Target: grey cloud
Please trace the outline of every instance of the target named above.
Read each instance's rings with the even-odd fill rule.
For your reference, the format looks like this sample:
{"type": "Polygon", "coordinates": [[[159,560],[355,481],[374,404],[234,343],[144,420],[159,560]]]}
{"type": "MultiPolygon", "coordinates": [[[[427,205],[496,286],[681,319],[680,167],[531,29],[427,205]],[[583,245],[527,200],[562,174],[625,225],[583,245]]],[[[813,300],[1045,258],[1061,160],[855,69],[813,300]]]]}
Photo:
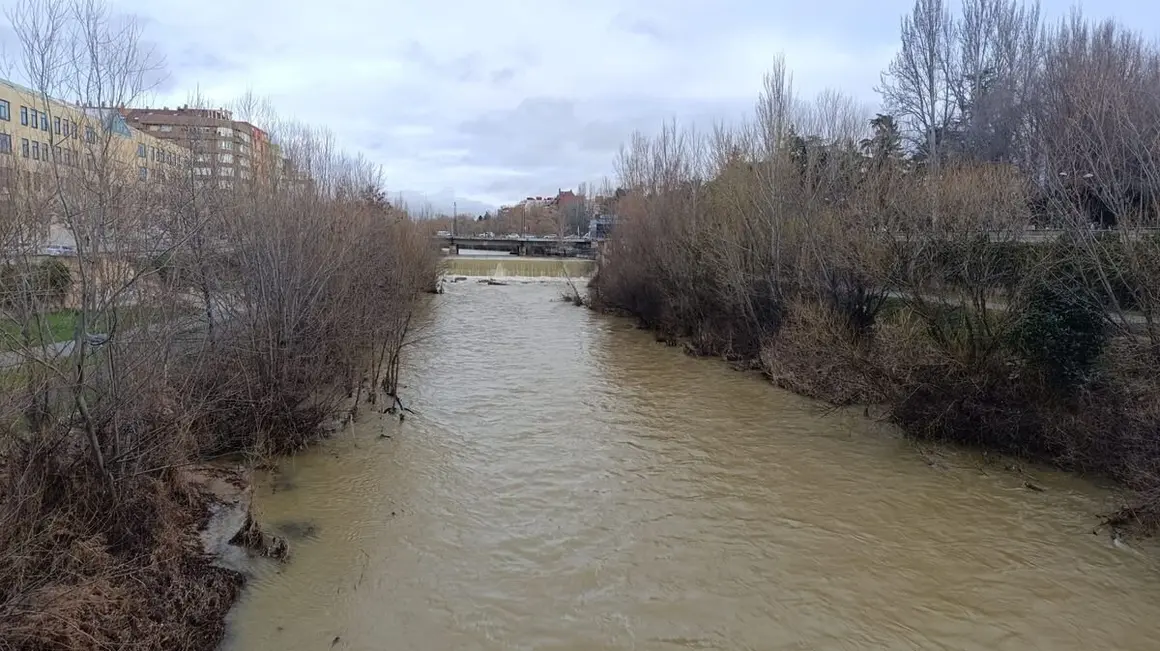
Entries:
{"type": "Polygon", "coordinates": [[[187,68],[197,70],[201,72],[218,73],[237,70],[240,66],[234,62],[226,59],[209,50],[193,47],[185,47],[173,58],[169,60],[170,65],[179,69],[187,68]]]}
{"type": "Polygon", "coordinates": [[[570,186],[582,180],[605,176],[621,144],[627,141],[635,129],[651,133],[667,120],[674,119],[685,125],[698,125],[706,130],[715,122],[740,114],[749,108],[748,104],[721,102],[670,102],[642,96],[627,96],[581,102],[555,97],[528,98],[510,110],[496,111],[458,125],[452,142],[467,153],[461,163],[482,168],[510,170],[519,174],[495,179],[480,188],[489,196],[519,197],[570,186]]]}
{"type": "Polygon", "coordinates": [[[625,28],[629,33],[655,39],[659,41],[663,40],[667,37],[665,33],[657,24],[645,19],[636,19],[627,24],[625,28]]]}
{"type": "MultiPolygon", "coordinates": [[[[280,114],[332,129],[339,144],[382,165],[392,188],[417,191],[432,203],[456,196],[488,203],[508,202],[610,174],[617,148],[635,129],[653,133],[668,119],[702,127],[751,115],[763,72],[778,52],[785,52],[799,91],[808,96],[825,87],[836,87],[872,102],[879,72],[898,43],[898,19],[914,0],[802,2],[763,0],[589,0],[580,11],[572,0],[541,0],[531,12],[527,0],[448,0],[389,3],[349,0],[321,10],[300,0],[251,0],[250,14],[263,17],[258,27],[231,21],[238,0],[201,0],[197,3],[115,0],[119,10],[140,15],[146,39],[166,51],[170,75],[158,85],[157,103],[179,103],[199,85],[224,103],[249,88],[273,100],[280,114]]],[[[1156,25],[1160,9],[1138,0],[1106,0],[1095,13],[1116,15],[1133,25],[1156,25]]],[[[1043,0],[1045,14],[1055,19],[1066,14],[1074,0],[1043,0]]],[[[8,39],[0,27],[0,44],[8,39]]]]}
{"type": "Polygon", "coordinates": [[[516,70],[511,67],[506,67],[491,72],[489,76],[492,83],[498,85],[502,85],[514,79],[516,75],[516,70]]]}
{"type": "Polygon", "coordinates": [[[483,189],[488,195],[505,196],[517,196],[537,193],[536,188],[530,187],[527,179],[523,177],[509,177],[502,178],[489,182],[483,189]]]}
{"type": "Polygon", "coordinates": [[[454,80],[459,83],[466,83],[480,80],[482,76],[479,65],[479,54],[474,52],[468,53],[445,60],[417,41],[410,41],[402,54],[406,60],[422,67],[429,74],[443,76],[454,80]]]}

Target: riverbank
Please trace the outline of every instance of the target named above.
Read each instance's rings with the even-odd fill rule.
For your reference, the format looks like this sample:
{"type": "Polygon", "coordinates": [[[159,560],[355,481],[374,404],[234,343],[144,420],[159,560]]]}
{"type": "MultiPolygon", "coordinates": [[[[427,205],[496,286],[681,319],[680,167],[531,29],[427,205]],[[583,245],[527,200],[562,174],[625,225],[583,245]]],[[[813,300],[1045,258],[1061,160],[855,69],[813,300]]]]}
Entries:
{"type": "MultiPolygon", "coordinates": [[[[950,315],[930,319],[914,314],[918,307],[901,300],[880,312],[866,333],[852,332],[846,320],[823,303],[799,301],[781,311],[780,325],[760,338],[758,346],[740,351],[730,346],[729,334],[752,328],[740,317],[718,321],[713,329],[675,319],[651,320],[638,308],[608,300],[624,289],[607,287],[608,277],[598,274],[590,286],[589,303],[596,310],[632,317],[671,346],[681,342],[689,355],[725,358],[736,367],[759,369],[773,385],[836,406],[864,406],[875,410],[913,439],[948,442],[1041,463],[1075,473],[1110,478],[1136,493],[1138,500],[1104,516],[1102,524],[1150,535],[1160,524],[1155,468],[1160,467],[1160,451],[1155,434],[1160,418],[1160,389],[1146,341],[1124,336],[1111,338],[1092,362],[1081,391],[1061,392],[1024,357],[998,341],[982,364],[971,366],[948,352],[947,341],[969,341],[969,333],[951,331],[940,338],[932,337],[931,320],[954,318],[950,315]]],[[[953,313],[955,304],[922,306],[953,313]]]]}
{"type": "MultiPolygon", "coordinates": [[[[188,310],[180,287],[160,296],[146,323],[67,350],[30,349],[7,374],[0,410],[0,648],[53,651],[78,648],[213,649],[222,639],[225,617],[241,590],[246,566],[227,561],[244,547],[257,556],[276,557],[286,554],[284,543],[263,533],[247,509],[248,473],[205,464],[231,456],[252,464],[302,450],[340,428],[356,411],[390,409],[389,397],[398,392],[401,353],[424,323],[428,289],[437,275],[437,258],[420,228],[405,218],[389,221],[367,215],[363,232],[349,214],[324,203],[274,215],[284,221],[286,240],[264,239],[235,260],[239,272],[212,301],[230,306],[228,317],[212,321],[188,310]],[[329,231],[336,220],[352,226],[342,239],[329,231]],[[261,246],[300,251],[296,256],[277,257],[261,246]],[[293,276],[303,283],[283,285],[269,279],[293,276]],[[327,229],[328,238],[317,236],[311,225],[327,229]],[[244,287],[248,280],[264,288],[244,287]]],[[[104,310],[112,322],[120,313],[115,305],[104,310]]]]}
{"type": "MultiPolygon", "coordinates": [[[[8,601],[0,612],[0,640],[4,649],[131,648],[200,651],[218,648],[225,634],[227,617],[248,581],[263,563],[281,564],[291,553],[290,541],[267,530],[253,510],[253,472],[270,464],[244,451],[229,455],[233,462],[184,462],[155,473],[127,478],[117,485],[124,497],[112,510],[101,490],[83,499],[73,491],[92,490],[81,480],[26,495],[24,520],[20,528],[6,517],[4,533],[20,533],[39,543],[34,547],[26,544],[22,570],[38,579],[19,584],[20,598],[8,601]]],[[[360,410],[376,412],[370,386],[356,393],[365,404],[357,404],[353,395],[307,437],[300,433],[294,436],[296,452],[308,448],[344,429],[360,410]]],[[[6,466],[3,485],[35,487],[32,476],[19,481],[6,466]]],[[[10,577],[18,560],[7,554],[3,567],[10,577]]],[[[6,548],[12,549],[12,539],[4,540],[6,548]]]]}

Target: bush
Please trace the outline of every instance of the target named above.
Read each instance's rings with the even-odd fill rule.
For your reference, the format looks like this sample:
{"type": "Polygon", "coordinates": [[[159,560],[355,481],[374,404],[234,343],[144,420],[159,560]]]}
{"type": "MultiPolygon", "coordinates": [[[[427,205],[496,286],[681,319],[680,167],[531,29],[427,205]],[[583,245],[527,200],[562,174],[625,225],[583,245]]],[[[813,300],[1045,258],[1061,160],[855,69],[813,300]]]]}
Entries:
{"type": "Polygon", "coordinates": [[[1013,332],[1014,347],[1029,364],[1043,374],[1047,383],[1056,390],[1071,392],[1085,383],[1108,341],[1105,325],[1105,315],[1102,308],[1069,288],[1050,285],[1042,285],[1033,290],[1019,310],[1020,317],[1013,332]]]}

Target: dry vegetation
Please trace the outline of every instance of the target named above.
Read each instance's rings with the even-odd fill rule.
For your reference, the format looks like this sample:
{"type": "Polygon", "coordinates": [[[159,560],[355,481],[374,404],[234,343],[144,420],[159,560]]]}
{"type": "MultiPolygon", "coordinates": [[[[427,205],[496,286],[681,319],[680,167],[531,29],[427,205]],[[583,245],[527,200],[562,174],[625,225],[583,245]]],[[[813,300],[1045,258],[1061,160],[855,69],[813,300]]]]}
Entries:
{"type": "MultiPolygon", "coordinates": [[[[256,168],[253,183],[224,184],[197,174],[191,158],[140,180],[135,162],[117,154],[121,136],[95,116],[93,140],[82,140],[87,166],[11,159],[17,167],[2,174],[0,313],[6,324],[0,400],[0,649],[208,649],[219,641],[223,616],[241,584],[238,575],[213,567],[201,553],[195,531],[206,515],[206,496],[188,481],[187,468],[208,456],[231,452],[261,454],[295,450],[318,435],[320,423],[343,410],[396,392],[400,357],[436,275],[437,255],[425,231],[385,200],[375,168],[340,154],[327,134],[262,116],[251,102],[248,118],[267,127],[289,163],[256,168]],[[77,251],[68,264],[45,262],[39,251],[52,224],[76,237],[77,251]],[[63,306],[76,310],[71,345],[63,348],[40,336],[49,315],[63,306]]],[[[155,61],[137,46],[136,29],[98,3],[27,0],[12,11],[13,28],[22,48],[24,72],[37,93],[85,106],[130,106],[145,88],[155,61]]]]}
{"type": "Polygon", "coordinates": [[[1145,504],[1124,517],[1155,516],[1160,492],[1160,237],[1156,236],[1160,132],[1160,50],[1114,23],[1092,23],[1077,14],[1057,25],[1043,25],[1036,8],[1008,0],[968,0],[954,17],[941,0],[919,0],[903,23],[902,48],[881,82],[888,113],[873,117],[853,100],[831,91],[807,102],[795,96],[784,62],[768,73],[752,122],[701,133],[668,125],[657,136],[636,136],[619,157],[619,176],[626,195],[617,205],[620,219],[589,295],[596,307],[631,313],[667,338],[683,338],[699,353],[759,362],[778,385],[835,403],[884,403],[905,431],[917,437],[959,441],[1049,461],[1062,467],[1113,476],[1145,495],[1145,504]],[[1050,237],[1038,238],[1032,226],[1051,228],[1050,237]]]}

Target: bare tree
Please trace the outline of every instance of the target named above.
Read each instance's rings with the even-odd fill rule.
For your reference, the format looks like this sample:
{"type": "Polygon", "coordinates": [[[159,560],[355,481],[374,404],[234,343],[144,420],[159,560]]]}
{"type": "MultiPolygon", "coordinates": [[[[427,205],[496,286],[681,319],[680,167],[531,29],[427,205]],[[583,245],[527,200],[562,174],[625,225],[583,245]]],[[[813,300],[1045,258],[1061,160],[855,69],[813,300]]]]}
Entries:
{"type": "Polygon", "coordinates": [[[883,75],[879,89],[888,108],[902,119],[908,130],[907,134],[914,147],[929,160],[933,170],[937,172],[942,151],[941,140],[955,115],[955,104],[949,77],[954,33],[954,24],[944,0],[916,0],[912,13],[902,19],[900,50],[883,75]]]}

